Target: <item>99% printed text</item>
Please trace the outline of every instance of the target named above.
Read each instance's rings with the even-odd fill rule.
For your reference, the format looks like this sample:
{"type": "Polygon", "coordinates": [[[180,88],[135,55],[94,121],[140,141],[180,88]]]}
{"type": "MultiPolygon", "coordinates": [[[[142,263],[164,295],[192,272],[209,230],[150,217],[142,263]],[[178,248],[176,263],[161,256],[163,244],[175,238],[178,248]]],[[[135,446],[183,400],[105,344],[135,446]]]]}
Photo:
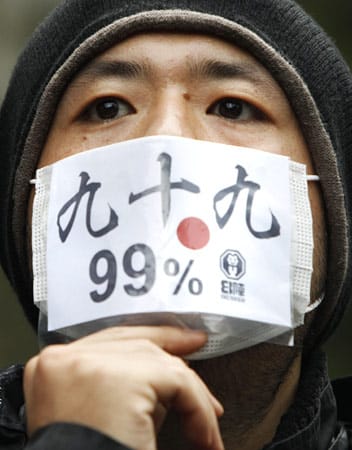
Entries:
{"type": "MultiPolygon", "coordinates": [[[[136,279],[144,277],[144,282],[142,286],[135,285],[131,283],[125,284],[123,287],[127,295],[135,297],[147,294],[154,286],[156,279],[156,259],[153,250],[148,246],[144,244],[134,244],[126,250],[122,262],[123,269],[126,275],[131,278],[136,279]]],[[[113,293],[115,289],[118,277],[118,270],[116,258],[110,250],[100,250],[93,258],[89,267],[89,273],[91,281],[97,285],[101,285],[105,284],[105,289],[102,293],[96,290],[90,291],[90,297],[93,301],[98,303],[107,300],[113,293]]],[[[168,276],[173,277],[177,277],[177,284],[173,291],[172,295],[178,295],[185,282],[188,281],[187,286],[189,293],[193,295],[200,295],[203,289],[203,285],[201,280],[197,278],[189,278],[188,276],[194,261],[190,259],[186,268],[181,272],[180,264],[176,259],[170,258],[165,261],[163,267],[164,273],[168,276]]]]}

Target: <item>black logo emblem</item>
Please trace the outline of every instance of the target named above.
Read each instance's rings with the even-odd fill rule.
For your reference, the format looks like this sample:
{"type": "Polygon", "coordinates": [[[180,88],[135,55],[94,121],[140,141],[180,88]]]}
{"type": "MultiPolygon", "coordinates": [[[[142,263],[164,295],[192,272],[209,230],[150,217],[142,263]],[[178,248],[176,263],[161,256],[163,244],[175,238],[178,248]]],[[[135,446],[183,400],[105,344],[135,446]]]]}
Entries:
{"type": "Polygon", "coordinates": [[[238,280],[245,274],[246,270],[246,264],[245,260],[240,253],[236,250],[227,250],[220,256],[220,266],[222,271],[228,279],[234,280],[238,280]]]}

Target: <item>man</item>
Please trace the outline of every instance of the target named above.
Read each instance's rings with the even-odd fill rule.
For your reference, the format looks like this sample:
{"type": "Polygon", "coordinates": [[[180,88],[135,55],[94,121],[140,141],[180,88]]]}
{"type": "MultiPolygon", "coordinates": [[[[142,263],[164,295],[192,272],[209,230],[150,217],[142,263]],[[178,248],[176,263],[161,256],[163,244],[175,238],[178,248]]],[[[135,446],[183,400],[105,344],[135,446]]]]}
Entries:
{"type": "Polygon", "coordinates": [[[318,174],[321,182],[308,185],[315,243],[311,296],[312,305],[325,292],[318,309],[305,315],[305,325],[296,329],[294,347],[264,343],[217,358],[185,364],[182,357],[202,347],[207,339],[204,333],[168,327],[133,327],[113,328],[95,333],[67,345],[49,346],[27,364],[24,379],[24,401],[21,392],[22,370],[14,367],[1,375],[0,432],[2,447],[18,449],[104,448],[169,449],[179,448],[230,449],[350,449],[345,422],[349,420],[347,407],[337,421],[335,400],[327,376],[325,358],[317,349],[335,328],[346,306],[350,284],[349,166],[352,141],[352,77],[342,59],[326,36],[297,5],[289,0],[208,2],[204,1],[136,2],[71,0],[62,4],[38,29],[18,63],[1,111],[0,125],[1,159],[1,255],[3,267],[16,289],[29,320],[36,326],[39,314],[33,305],[31,272],[27,244],[30,230],[32,203],[29,183],[36,169],[96,147],[147,136],[169,135],[252,148],[288,157],[306,165],[308,174],[318,174]]]}

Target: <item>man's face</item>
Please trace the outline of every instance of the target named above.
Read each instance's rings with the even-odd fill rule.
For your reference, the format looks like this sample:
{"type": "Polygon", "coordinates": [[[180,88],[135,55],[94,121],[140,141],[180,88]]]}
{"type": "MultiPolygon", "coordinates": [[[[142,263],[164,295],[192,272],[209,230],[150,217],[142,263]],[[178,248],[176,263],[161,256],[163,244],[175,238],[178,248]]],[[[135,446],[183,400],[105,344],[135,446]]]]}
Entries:
{"type": "MultiPolygon", "coordinates": [[[[41,156],[39,167],[47,165],[66,157],[89,149],[140,137],[156,135],[172,135],[254,148],[291,157],[295,161],[307,164],[307,173],[314,173],[309,152],[294,114],[284,93],[270,74],[254,57],[234,45],[217,38],[203,35],[195,35],[150,33],[138,35],[119,43],[90,62],[70,83],[58,107],[51,130],[41,156]]],[[[312,296],[317,297],[323,287],[322,248],[324,240],[322,204],[317,183],[310,183],[310,197],[313,214],[316,245],[312,296]]]]}
{"type": "MultiPolygon", "coordinates": [[[[69,156],[93,148],[140,137],[156,135],[171,135],[254,148],[290,157],[294,160],[306,164],[308,173],[314,173],[310,155],[294,114],[284,93],[266,69],[249,54],[235,46],[216,38],[202,35],[160,34],[136,35],[113,47],[90,62],[70,83],[59,105],[39,163],[39,168],[69,156]]],[[[296,350],[273,345],[263,344],[244,351],[211,360],[198,362],[193,365],[229,411],[229,419],[222,422],[223,426],[235,435],[234,418],[240,414],[245,424],[261,419],[297,354],[296,350]]],[[[314,222],[315,248],[312,299],[320,295],[324,280],[324,226],[323,211],[318,183],[310,183],[309,190],[314,222]]]]}

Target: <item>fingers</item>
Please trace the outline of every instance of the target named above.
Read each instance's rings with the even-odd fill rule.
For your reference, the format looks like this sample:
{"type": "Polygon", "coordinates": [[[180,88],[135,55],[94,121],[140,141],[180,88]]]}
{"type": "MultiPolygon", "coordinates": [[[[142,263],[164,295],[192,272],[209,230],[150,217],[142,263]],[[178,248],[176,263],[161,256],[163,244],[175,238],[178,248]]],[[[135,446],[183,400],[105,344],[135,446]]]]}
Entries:
{"type": "Polygon", "coordinates": [[[207,387],[195,372],[184,365],[179,358],[173,358],[173,362],[168,364],[169,367],[173,366],[163,379],[158,379],[158,383],[153,386],[160,401],[164,403],[169,403],[170,407],[174,409],[180,414],[185,434],[189,441],[193,444],[192,448],[207,450],[220,450],[224,449],[218,423],[217,417],[223,414],[223,407],[211,393],[207,387]]]}
{"type": "Polygon", "coordinates": [[[128,327],[105,330],[67,345],[59,345],[46,348],[40,355],[30,360],[25,368],[24,385],[28,416],[28,430],[30,434],[39,428],[53,422],[64,421],[82,423],[100,430],[108,435],[137,449],[155,449],[156,434],[162,424],[169,408],[176,410],[180,416],[187,437],[195,448],[207,450],[219,450],[223,449],[217,418],[223,413],[223,408],[196,373],[178,356],[197,349],[207,340],[205,334],[169,327],[128,327]]]}
{"type": "Polygon", "coordinates": [[[91,345],[94,343],[123,341],[124,340],[138,339],[149,340],[170,354],[181,356],[194,352],[205,344],[207,340],[207,336],[205,332],[166,326],[132,326],[128,327],[114,327],[100,331],[85,337],[68,345],[74,345],[80,347],[87,344],[91,345]]]}

